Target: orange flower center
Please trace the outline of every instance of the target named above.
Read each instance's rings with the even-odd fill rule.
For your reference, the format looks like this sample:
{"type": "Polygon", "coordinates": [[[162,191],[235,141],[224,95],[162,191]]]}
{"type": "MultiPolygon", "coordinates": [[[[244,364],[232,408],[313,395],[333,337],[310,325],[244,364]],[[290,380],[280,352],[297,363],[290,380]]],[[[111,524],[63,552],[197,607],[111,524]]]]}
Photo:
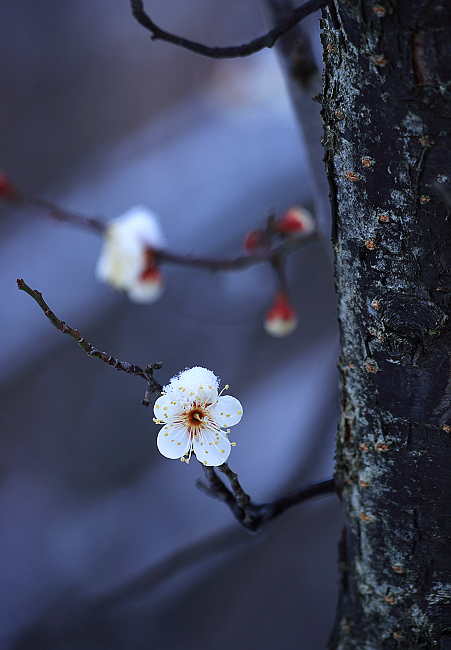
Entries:
{"type": "Polygon", "coordinates": [[[206,415],[200,409],[196,408],[191,410],[188,414],[188,418],[190,425],[195,427],[199,426],[203,423],[203,419],[206,415]]]}

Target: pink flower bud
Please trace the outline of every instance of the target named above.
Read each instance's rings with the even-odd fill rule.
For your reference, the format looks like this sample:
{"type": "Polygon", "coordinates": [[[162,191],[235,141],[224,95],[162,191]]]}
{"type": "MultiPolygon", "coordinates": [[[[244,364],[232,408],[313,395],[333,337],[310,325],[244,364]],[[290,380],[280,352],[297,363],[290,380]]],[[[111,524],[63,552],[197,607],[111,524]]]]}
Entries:
{"type": "Polygon", "coordinates": [[[280,338],[289,335],[295,330],[298,321],[296,313],[288,301],[286,294],[283,291],[276,294],[272,307],[266,315],[264,322],[264,329],[269,335],[280,338]]]}
{"type": "Polygon", "coordinates": [[[244,248],[248,253],[253,254],[260,252],[267,252],[270,248],[270,241],[266,232],[261,230],[253,230],[248,233],[245,237],[244,242],[244,248]]]}
{"type": "Polygon", "coordinates": [[[315,223],[312,214],[307,210],[299,206],[292,206],[274,225],[274,229],[282,234],[294,236],[305,236],[311,234],[315,229],[315,223]]]}
{"type": "Polygon", "coordinates": [[[16,190],[7,176],[0,172],[0,198],[5,199],[13,199],[16,195],[16,190]]]}

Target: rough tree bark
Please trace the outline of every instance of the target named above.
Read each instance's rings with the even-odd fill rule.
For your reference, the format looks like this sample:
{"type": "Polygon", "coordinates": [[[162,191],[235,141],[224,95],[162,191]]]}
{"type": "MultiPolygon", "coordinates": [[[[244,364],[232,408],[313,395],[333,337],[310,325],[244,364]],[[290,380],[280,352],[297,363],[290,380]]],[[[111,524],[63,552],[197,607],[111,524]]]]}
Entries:
{"type": "Polygon", "coordinates": [[[323,17],[323,39],[325,66],[323,104],[325,158],[330,188],[342,352],[339,364],[342,389],[342,412],[337,437],[336,478],[347,521],[340,549],[342,576],[337,618],[330,644],[330,649],[449,648],[451,644],[451,230],[450,214],[451,174],[451,3],[447,0],[346,0],[332,4],[323,17]]]}

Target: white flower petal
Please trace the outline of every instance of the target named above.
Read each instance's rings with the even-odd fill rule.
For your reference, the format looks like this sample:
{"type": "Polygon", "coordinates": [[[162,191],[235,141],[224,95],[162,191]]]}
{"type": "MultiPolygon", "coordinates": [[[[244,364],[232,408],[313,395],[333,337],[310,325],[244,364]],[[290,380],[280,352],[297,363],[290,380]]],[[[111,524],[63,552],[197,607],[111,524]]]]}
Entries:
{"type": "Polygon", "coordinates": [[[170,383],[164,388],[175,390],[184,389],[188,391],[188,393],[201,391],[217,389],[219,384],[219,380],[212,371],[201,367],[192,367],[194,368],[187,369],[171,379],[170,383]]]}
{"type": "Polygon", "coordinates": [[[232,446],[225,433],[219,427],[228,427],[238,423],[242,416],[242,404],[232,396],[218,396],[219,379],[210,370],[200,367],[185,370],[171,379],[168,385],[164,387],[164,393],[156,402],[154,408],[156,419],[166,423],[159,433],[157,442],[160,452],[170,458],[180,458],[190,452],[191,447],[200,461],[208,466],[219,466],[227,460],[232,446]],[[196,431],[195,437],[191,438],[189,431],[196,431]]]}
{"type": "Polygon", "coordinates": [[[132,287],[128,289],[127,294],[130,300],[135,303],[146,304],[154,302],[159,299],[164,291],[164,283],[161,275],[159,275],[158,279],[150,281],[137,281],[132,287]]]}
{"type": "Polygon", "coordinates": [[[232,426],[236,424],[241,420],[243,412],[243,408],[239,400],[229,395],[219,397],[214,408],[214,411],[211,412],[212,417],[216,420],[219,426],[224,427],[232,426]]]}
{"type": "Polygon", "coordinates": [[[155,401],[154,407],[154,411],[155,417],[159,420],[168,421],[172,421],[179,411],[177,404],[173,398],[172,394],[164,394],[155,401]]]}
{"type": "Polygon", "coordinates": [[[156,215],[145,207],[141,205],[132,208],[110,222],[115,227],[117,234],[121,236],[125,242],[131,244],[138,241],[141,247],[161,248],[164,244],[164,236],[158,219],[156,215]]]}
{"type": "Polygon", "coordinates": [[[102,282],[110,285],[119,290],[127,290],[137,281],[145,266],[145,253],[138,244],[127,246],[120,236],[115,231],[114,226],[109,226],[106,231],[104,244],[101,250],[95,271],[97,279],[102,282]]]}
{"type": "Polygon", "coordinates": [[[194,399],[198,404],[202,404],[206,406],[210,405],[215,403],[218,397],[218,392],[216,388],[210,384],[205,386],[200,387],[195,391],[189,391],[194,393],[194,399]]]}
{"type": "Polygon", "coordinates": [[[96,276],[99,281],[106,283],[119,290],[129,292],[130,298],[136,302],[151,302],[161,295],[162,287],[161,281],[143,282],[141,277],[148,265],[148,249],[161,249],[164,239],[159,223],[155,215],[140,205],[128,211],[108,224],[104,234],[104,243],[96,267],[96,276]]]}
{"type": "Polygon", "coordinates": [[[177,428],[173,425],[167,424],[160,431],[157,437],[157,447],[161,454],[168,458],[174,459],[183,457],[189,450],[190,446],[190,439],[186,428],[177,428]]]}
{"type": "Polygon", "coordinates": [[[202,463],[209,466],[218,466],[222,464],[227,460],[231,450],[231,444],[228,439],[221,435],[216,435],[210,432],[205,432],[198,439],[194,439],[193,444],[194,452],[198,460],[202,463]]]}

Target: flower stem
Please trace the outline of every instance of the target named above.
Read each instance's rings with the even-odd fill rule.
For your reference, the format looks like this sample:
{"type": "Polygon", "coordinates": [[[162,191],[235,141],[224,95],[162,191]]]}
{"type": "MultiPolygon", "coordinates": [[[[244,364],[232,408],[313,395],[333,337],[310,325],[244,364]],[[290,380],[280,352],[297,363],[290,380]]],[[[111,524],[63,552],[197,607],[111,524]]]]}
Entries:
{"type": "Polygon", "coordinates": [[[225,474],[229,480],[232,490],[237,501],[240,506],[244,510],[248,509],[251,504],[251,500],[249,496],[245,493],[238,479],[238,475],[232,471],[226,462],[218,467],[218,470],[225,474]]]}

